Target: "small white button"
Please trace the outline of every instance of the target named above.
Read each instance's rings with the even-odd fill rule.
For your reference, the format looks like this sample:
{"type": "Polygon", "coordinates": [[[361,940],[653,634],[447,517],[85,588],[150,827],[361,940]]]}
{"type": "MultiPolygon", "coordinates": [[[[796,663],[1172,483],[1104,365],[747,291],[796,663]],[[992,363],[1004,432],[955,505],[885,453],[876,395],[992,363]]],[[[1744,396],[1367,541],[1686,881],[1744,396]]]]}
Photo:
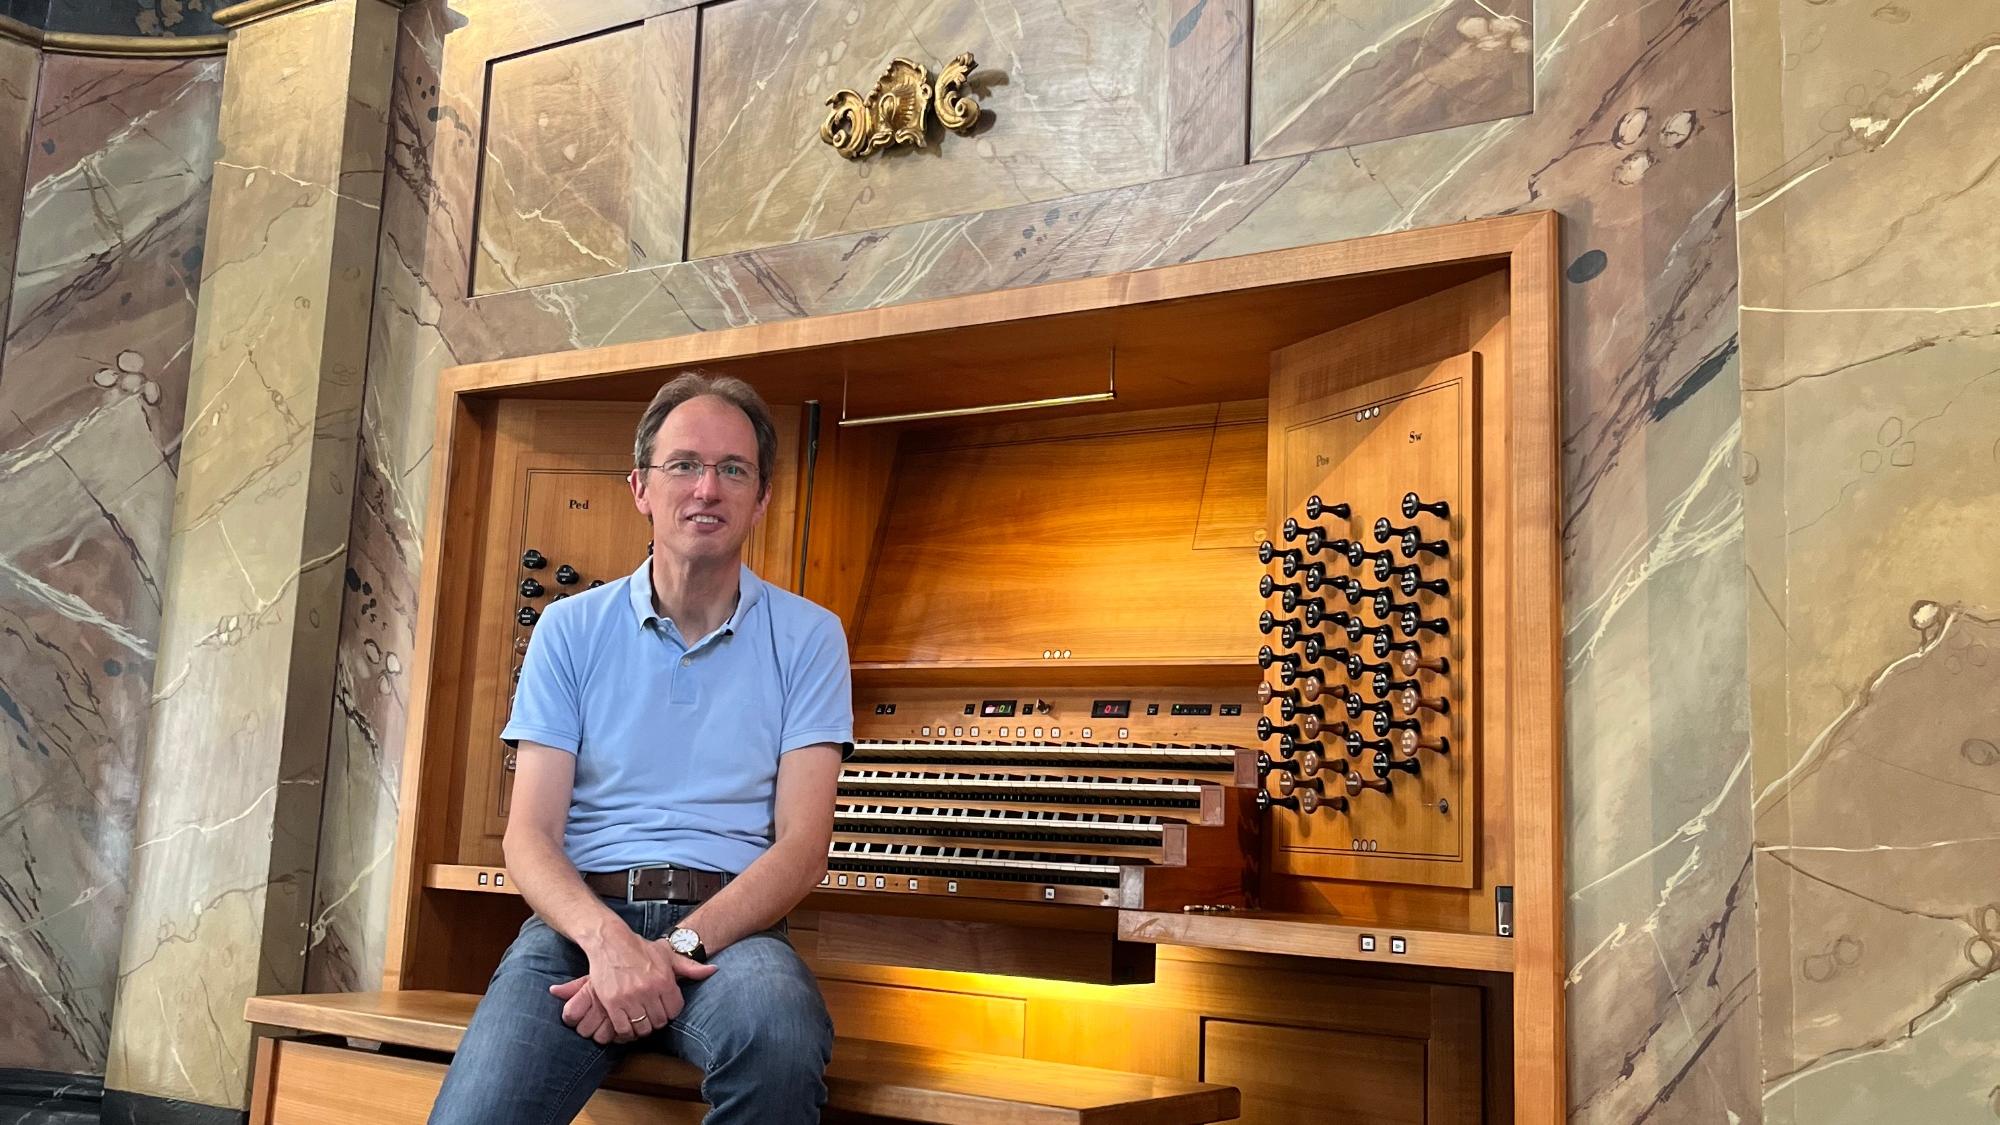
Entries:
{"type": "Polygon", "coordinates": [[[969,736],[976,737],[979,735],[979,727],[975,725],[969,728],[969,736]]]}
{"type": "Polygon", "coordinates": [[[927,737],[931,735],[931,729],[928,725],[921,727],[921,735],[927,737]]]}
{"type": "Polygon", "coordinates": [[[1084,739],[1090,739],[1092,736],[1092,728],[1088,727],[1084,727],[1081,731],[1081,737],[1084,739]]]}
{"type": "Polygon", "coordinates": [[[687,657],[683,657],[680,663],[682,667],[686,667],[691,666],[692,660],[691,656],[687,657]]]}
{"type": "Polygon", "coordinates": [[[848,875],[844,874],[840,874],[837,881],[839,886],[844,887],[848,885],[848,875]]]}
{"type": "Polygon", "coordinates": [[[1034,736],[1038,738],[1044,737],[1044,728],[1038,726],[1033,729],[1034,736]]]}
{"type": "Polygon", "coordinates": [[[964,728],[957,726],[953,726],[953,733],[955,737],[964,735],[964,728]]]}
{"type": "Polygon", "coordinates": [[[1052,886],[1048,886],[1044,888],[1043,896],[1046,901],[1053,901],[1056,897],[1056,888],[1052,886]]]}
{"type": "Polygon", "coordinates": [[[1120,727],[1117,732],[1118,739],[1123,740],[1129,739],[1129,733],[1128,728],[1120,727]]]}
{"type": "Polygon", "coordinates": [[[879,875],[874,878],[874,885],[876,889],[882,889],[886,886],[885,877],[879,875]]]}
{"type": "Polygon", "coordinates": [[[918,881],[915,877],[908,880],[908,889],[915,892],[918,888],[918,881]]]}
{"type": "Polygon", "coordinates": [[[1061,737],[1061,728],[1057,727],[1050,727],[1050,738],[1057,738],[1061,737]]]}
{"type": "Polygon", "coordinates": [[[951,881],[948,881],[947,886],[948,893],[956,893],[958,889],[958,883],[955,879],[951,881]]]}
{"type": "Polygon", "coordinates": [[[1026,738],[1026,727],[1015,727],[1015,738],[1026,738]]]}
{"type": "Polygon", "coordinates": [[[1401,955],[1406,954],[1407,950],[1407,942],[1405,938],[1400,936],[1391,936],[1390,947],[1392,954],[1401,955]]]}
{"type": "Polygon", "coordinates": [[[1361,952],[1374,952],[1376,949],[1376,939],[1374,935],[1370,934],[1362,934],[1359,940],[1361,952]]]}

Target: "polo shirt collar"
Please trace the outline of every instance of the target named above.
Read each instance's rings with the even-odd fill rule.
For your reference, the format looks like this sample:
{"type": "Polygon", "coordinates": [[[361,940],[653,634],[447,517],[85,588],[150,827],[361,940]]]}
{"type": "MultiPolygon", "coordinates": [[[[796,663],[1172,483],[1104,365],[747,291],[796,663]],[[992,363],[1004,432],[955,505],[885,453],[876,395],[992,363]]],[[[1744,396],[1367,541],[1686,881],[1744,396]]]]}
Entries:
{"type": "MultiPolygon", "coordinates": [[[[650,565],[653,557],[649,554],[642,561],[628,582],[628,599],[637,623],[643,628],[659,619],[653,608],[651,594],[650,565]]],[[[733,633],[742,619],[755,604],[763,598],[766,584],[745,564],[739,564],[739,595],[735,609],[720,631],[725,634],[733,633]]]]}

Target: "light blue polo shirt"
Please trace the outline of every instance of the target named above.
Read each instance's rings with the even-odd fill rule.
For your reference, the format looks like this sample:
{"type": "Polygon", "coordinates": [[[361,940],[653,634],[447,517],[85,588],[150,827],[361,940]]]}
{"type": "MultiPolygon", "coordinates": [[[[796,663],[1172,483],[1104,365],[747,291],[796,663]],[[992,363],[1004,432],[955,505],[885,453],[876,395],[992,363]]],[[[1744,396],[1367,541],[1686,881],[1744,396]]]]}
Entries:
{"type": "Polygon", "coordinates": [[[737,606],[727,622],[690,646],[672,621],[653,612],[649,556],[632,575],[547,605],[534,629],[502,739],[512,746],[525,739],[577,755],[573,796],[564,836],[565,853],[581,873],[663,864],[739,874],[771,845],[774,823],[774,790],[779,758],[791,750],[820,743],[851,744],[854,721],[845,635],[837,615],[802,597],[768,585],[743,566],[737,606]]]}

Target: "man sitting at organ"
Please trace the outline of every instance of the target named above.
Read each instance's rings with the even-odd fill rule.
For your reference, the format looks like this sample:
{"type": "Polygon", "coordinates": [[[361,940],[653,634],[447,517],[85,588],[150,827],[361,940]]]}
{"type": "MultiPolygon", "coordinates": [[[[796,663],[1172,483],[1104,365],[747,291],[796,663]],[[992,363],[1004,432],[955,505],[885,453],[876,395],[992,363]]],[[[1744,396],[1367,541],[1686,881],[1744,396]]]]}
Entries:
{"type": "Polygon", "coordinates": [[[814,978],[787,941],[783,920],[825,873],[842,747],[854,737],[847,647],[840,620],[825,608],[761,581],[742,561],[743,545],[766,511],[778,438],[767,406],[746,382],[686,372],[661,388],[638,423],[630,494],[651,527],[651,555],[629,576],[548,605],[533,633],[503,736],[520,754],[504,844],[507,872],[534,911],[502,959],[455,1056],[430,1118],[433,1124],[570,1121],[621,1057],[635,1047],[669,1051],[702,1067],[710,1125],[780,1125],[818,1120],[833,1030],[814,978]]]}

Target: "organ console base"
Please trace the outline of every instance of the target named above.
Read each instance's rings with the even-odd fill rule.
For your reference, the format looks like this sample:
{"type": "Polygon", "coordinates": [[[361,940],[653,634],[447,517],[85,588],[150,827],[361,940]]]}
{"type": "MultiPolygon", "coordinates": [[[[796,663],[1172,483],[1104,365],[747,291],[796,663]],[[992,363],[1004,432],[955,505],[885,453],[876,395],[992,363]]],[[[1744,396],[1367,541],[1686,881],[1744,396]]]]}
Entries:
{"type": "Polygon", "coordinates": [[[1237,1086],[1245,1122],[1556,1122],[1563,1115],[1563,1055],[1555,217],[1532,214],[1094,279],[451,369],[440,394],[385,989],[477,994],[526,910],[502,865],[513,762],[496,738],[511,705],[513,674],[547,605],[632,570],[648,541],[623,484],[639,408],[668,376],[688,365],[748,379],[772,405],[781,431],[770,504],[745,559],[768,582],[803,593],[841,616],[853,661],[857,745],[843,768],[826,881],[792,923],[844,1035],[1049,1059],[1237,1086]]]}

